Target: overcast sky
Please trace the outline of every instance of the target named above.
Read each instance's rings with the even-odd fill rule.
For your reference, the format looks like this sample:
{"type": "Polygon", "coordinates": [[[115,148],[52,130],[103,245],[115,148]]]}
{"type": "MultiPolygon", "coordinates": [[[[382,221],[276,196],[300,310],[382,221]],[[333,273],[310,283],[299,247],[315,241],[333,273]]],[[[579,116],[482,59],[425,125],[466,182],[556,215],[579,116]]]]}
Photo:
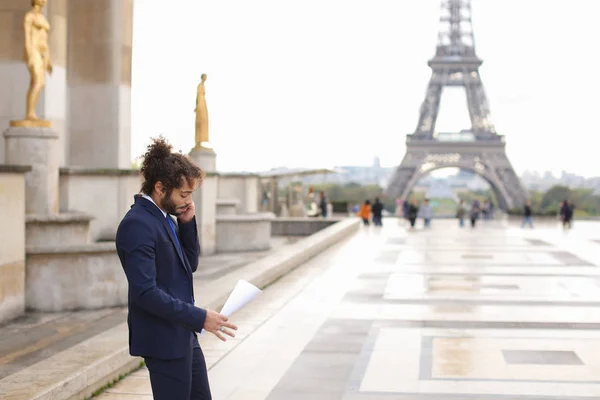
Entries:
{"type": "MultiPolygon", "coordinates": [[[[440,0],[210,0],[139,0],[135,2],[132,101],[132,157],[142,154],[150,137],[163,133],[177,148],[187,152],[194,144],[194,112],[196,87],[203,72],[209,76],[206,85],[210,139],[217,153],[218,170],[254,171],[280,167],[331,167],[335,165],[371,165],[374,156],[380,156],[383,166],[396,166],[405,152],[405,135],[414,131],[430,73],[426,63],[434,55],[438,26],[440,0]]],[[[485,63],[480,69],[497,131],[506,136],[508,154],[516,170],[566,170],[587,176],[598,175],[600,134],[596,120],[600,107],[599,0],[472,0],[476,50],[485,63]]],[[[464,90],[458,89],[443,93],[437,131],[455,131],[470,127],[464,90]]]]}

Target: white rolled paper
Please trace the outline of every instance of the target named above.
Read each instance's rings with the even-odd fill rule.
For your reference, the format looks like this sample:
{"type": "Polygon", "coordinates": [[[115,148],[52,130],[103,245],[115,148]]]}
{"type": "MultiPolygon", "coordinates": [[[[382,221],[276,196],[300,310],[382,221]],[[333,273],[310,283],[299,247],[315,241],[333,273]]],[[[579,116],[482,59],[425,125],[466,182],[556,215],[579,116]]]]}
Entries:
{"type": "Polygon", "coordinates": [[[226,302],[221,311],[220,314],[224,315],[228,317],[255,299],[257,295],[261,293],[262,291],[250,283],[244,280],[239,280],[236,285],[226,302]]]}
{"type": "MultiPolygon", "coordinates": [[[[220,313],[225,316],[228,317],[254,300],[262,291],[250,283],[244,280],[239,280],[226,301],[220,313]]],[[[203,329],[200,335],[205,331],[203,329]]]]}

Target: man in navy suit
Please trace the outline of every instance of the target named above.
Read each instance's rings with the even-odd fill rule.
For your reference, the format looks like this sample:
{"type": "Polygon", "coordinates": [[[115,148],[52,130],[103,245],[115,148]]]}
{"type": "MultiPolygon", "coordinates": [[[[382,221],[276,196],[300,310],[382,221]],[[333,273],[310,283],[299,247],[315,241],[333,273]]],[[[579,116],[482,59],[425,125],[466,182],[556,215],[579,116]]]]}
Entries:
{"type": "Polygon", "coordinates": [[[195,332],[208,331],[225,340],[224,334],[234,337],[236,326],[228,322],[226,317],[212,310],[205,310],[194,306],[193,273],[197,270],[200,251],[192,194],[202,181],[203,172],[184,155],[172,152],[172,147],[161,137],[149,145],[141,169],[144,179],[141,195],[136,195],[134,204],[122,220],[117,231],[116,244],[119,257],[128,281],[128,319],[130,355],[144,357],[149,372],[154,400],[209,400],[211,396],[205,360],[195,332]]]}

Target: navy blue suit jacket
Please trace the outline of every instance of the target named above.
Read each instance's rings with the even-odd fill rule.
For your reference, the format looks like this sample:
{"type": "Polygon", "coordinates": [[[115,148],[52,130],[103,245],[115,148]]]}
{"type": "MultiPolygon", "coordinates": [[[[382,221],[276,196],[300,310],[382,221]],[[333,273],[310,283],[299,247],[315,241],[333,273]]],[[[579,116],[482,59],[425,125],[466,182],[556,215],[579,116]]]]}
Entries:
{"type": "Polygon", "coordinates": [[[179,224],[178,235],[184,254],[179,252],[173,231],[159,208],[148,200],[137,194],[134,203],[119,225],[116,237],[117,252],[128,281],[128,318],[130,355],[137,356],[170,359],[179,358],[191,351],[190,347],[192,331],[201,332],[206,318],[206,310],[194,306],[193,281],[192,273],[197,269],[200,250],[195,216],[191,223],[179,224]]]}

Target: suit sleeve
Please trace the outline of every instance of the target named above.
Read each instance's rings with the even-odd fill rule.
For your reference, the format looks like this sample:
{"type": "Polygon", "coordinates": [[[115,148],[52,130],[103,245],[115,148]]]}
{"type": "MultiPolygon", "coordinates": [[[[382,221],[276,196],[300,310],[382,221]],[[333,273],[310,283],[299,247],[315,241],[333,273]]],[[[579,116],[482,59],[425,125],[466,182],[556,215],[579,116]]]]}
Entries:
{"type": "Polygon", "coordinates": [[[180,223],[178,224],[179,228],[179,237],[185,254],[191,267],[193,273],[196,271],[199,263],[200,249],[197,227],[195,216],[190,222],[184,224],[180,223]]]}
{"type": "Polygon", "coordinates": [[[155,243],[152,234],[153,230],[149,224],[139,219],[131,219],[123,221],[117,233],[117,250],[127,277],[131,298],[138,306],[148,312],[168,320],[174,323],[186,326],[198,332],[202,331],[206,317],[206,310],[199,308],[175,298],[161,289],[156,284],[155,243]]]}

